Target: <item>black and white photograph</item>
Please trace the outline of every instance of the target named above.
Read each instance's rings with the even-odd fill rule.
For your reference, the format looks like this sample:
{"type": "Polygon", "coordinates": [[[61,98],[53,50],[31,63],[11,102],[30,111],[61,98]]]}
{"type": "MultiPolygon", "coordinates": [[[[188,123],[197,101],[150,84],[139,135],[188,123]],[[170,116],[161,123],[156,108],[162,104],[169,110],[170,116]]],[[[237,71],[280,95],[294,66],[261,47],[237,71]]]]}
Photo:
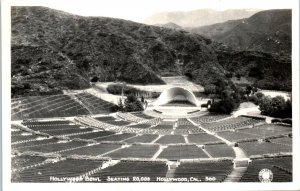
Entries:
{"type": "Polygon", "coordinates": [[[131,187],[152,185],[189,186],[199,188],[217,185],[225,190],[227,186],[233,185],[238,188],[247,183],[249,189],[288,189],[299,189],[299,139],[299,48],[299,2],[295,0],[274,0],[251,1],[221,0],[212,1],[202,0],[171,0],[78,1],[34,1],[30,3],[23,1],[7,2],[5,6],[7,33],[2,33],[9,47],[3,46],[8,52],[1,52],[7,59],[2,65],[2,86],[2,95],[7,101],[2,102],[2,143],[5,166],[3,175],[5,184],[18,185],[20,190],[23,184],[44,183],[62,186],[92,185],[98,190],[105,186],[129,183],[131,187]]]}

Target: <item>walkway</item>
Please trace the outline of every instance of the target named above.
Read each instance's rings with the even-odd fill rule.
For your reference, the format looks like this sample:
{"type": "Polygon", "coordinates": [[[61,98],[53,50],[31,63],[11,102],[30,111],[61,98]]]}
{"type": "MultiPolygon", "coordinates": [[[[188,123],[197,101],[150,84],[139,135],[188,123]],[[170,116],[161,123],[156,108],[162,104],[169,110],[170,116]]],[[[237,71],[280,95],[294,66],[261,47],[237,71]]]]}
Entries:
{"type": "Polygon", "coordinates": [[[174,176],[176,169],[178,165],[178,162],[174,162],[168,161],[167,166],[168,164],[168,170],[166,174],[166,178],[174,178],[174,176]]]}
{"type": "MultiPolygon", "coordinates": [[[[166,89],[174,87],[182,87],[190,91],[195,92],[204,92],[204,88],[200,85],[194,83],[188,80],[187,79],[185,76],[173,76],[171,77],[162,77],[162,80],[165,81],[166,84],[162,85],[142,85],[128,84],[126,85],[131,86],[144,91],[161,92],[165,90],[166,89]]],[[[100,82],[96,83],[96,86],[106,89],[107,86],[111,84],[113,84],[116,82],[100,82]]]]}
{"type": "Polygon", "coordinates": [[[89,114],[93,114],[93,112],[94,111],[90,110],[90,108],[86,106],[86,105],[82,103],[82,101],[75,96],[76,95],[70,94],[69,95],[74,101],[78,103],[84,108],[87,110],[88,110],[89,114]]]}
{"type": "Polygon", "coordinates": [[[235,165],[232,171],[227,177],[224,182],[239,182],[239,181],[244,174],[247,169],[249,159],[245,152],[240,148],[238,147],[234,147],[233,143],[222,137],[221,137],[215,133],[208,130],[202,127],[200,126],[202,125],[197,125],[196,123],[189,119],[188,119],[191,123],[197,126],[203,130],[207,133],[212,135],[221,140],[231,147],[235,153],[236,157],[234,160],[235,165]]]}
{"type": "Polygon", "coordinates": [[[238,167],[240,168],[235,168],[227,177],[224,181],[225,182],[239,182],[242,176],[243,176],[247,169],[247,167],[238,167]]]}

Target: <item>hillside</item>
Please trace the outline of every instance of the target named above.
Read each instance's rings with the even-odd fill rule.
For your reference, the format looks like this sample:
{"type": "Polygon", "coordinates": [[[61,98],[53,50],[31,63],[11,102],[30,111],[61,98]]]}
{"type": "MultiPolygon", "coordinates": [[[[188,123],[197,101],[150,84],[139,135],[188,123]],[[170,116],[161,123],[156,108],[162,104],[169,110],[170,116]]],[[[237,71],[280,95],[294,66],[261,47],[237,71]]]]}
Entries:
{"type": "Polygon", "coordinates": [[[137,84],[162,84],[161,75],[179,75],[191,72],[194,76],[193,80],[204,85],[212,82],[219,78],[225,79],[223,69],[218,63],[216,54],[208,45],[211,41],[199,35],[188,33],[184,31],[146,25],[124,20],[100,17],[82,17],[42,7],[12,7],[12,14],[12,80],[13,84],[12,91],[12,96],[27,95],[52,94],[64,89],[81,89],[89,86],[89,82],[92,77],[98,77],[100,81],[124,81],[137,84]]]}
{"type": "Polygon", "coordinates": [[[291,91],[292,89],[292,81],[291,77],[292,71],[292,67],[291,60],[289,56],[279,56],[273,55],[266,53],[254,51],[234,51],[222,51],[218,52],[218,61],[227,72],[234,77],[240,76],[245,78],[253,82],[259,88],[272,90],[291,91]]]}
{"type": "Polygon", "coordinates": [[[23,44],[18,45],[13,45],[11,49],[12,74],[12,97],[17,97],[20,95],[28,96],[31,95],[44,95],[61,93],[61,90],[68,89],[80,89],[89,87],[89,80],[87,75],[83,73],[71,62],[64,55],[59,52],[48,47],[40,46],[35,46],[23,44]]]}
{"type": "Polygon", "coordinates": [[[239,20],[230,20],[223,23],[218,23],[211,25],[207,25],[199,27],[197,27],[185,28],[185,30],[204,36],[211,39],[215,39],[216,40],[219,35],[227,32],[230,31],[244,20],[245,19],[241,19],[239,20]]]}
{"type": "Polygon", "coordinates": [[[99,17],[82,17],[42,7],[12,7],[12,38],[11,42],[12,60],[12,97],[56,94],[68,89],[84,89],[90,86],[90,79],[97,77],[101,82],[116,81],[123,81],[133,84],[163,84],[162,76],[186,75],[194,82],[206,87],[212,85],[219,79],[229,83],[231,77],[230,72],[234,76],[238,74],[246,78],[251,77],[259,87],[269,89],[291,89],[291,57],[281,57],[259,52],[237,51],[221,43],[216,42],[196,34],[179,29],[174,30],[165,27],[151,26],[119,19],[99,17]],[[259,65],[266,66],[266,70],[260,75],[252,74],[260,70],[259,65]],[[279,75],[282,83],[272,86],[274,79],[278,79],[279,75]]]}
{"type": "Polygon", "coordinates": [[[229,20],[247,18],[259,11],[260,10],[254,10],[238,9],[240,10],[232,9],[222,11],[218,11],[210,9],[200,9],[198,10],[189,11],[183,12],[179,11],[171,12],[164,12],[158,13],[147,18],[144,22],[144,23],[152,25],[159,24],[174,23],[182,27],[197,27],[219,23],[224,22],[229,20]]]}
{"type": "Polygon", "coordinates": [[[281,54],[291,54],[291,10],[268,10],[266,11],[261,11],[246,19],[237,20],[229,21],[208,26],[198,27],[190,29],[188,30],[192,32],[199,34],[217,41],[221,42],[238,50],[252,50],[257,51],[274,53],[281,54]]]}

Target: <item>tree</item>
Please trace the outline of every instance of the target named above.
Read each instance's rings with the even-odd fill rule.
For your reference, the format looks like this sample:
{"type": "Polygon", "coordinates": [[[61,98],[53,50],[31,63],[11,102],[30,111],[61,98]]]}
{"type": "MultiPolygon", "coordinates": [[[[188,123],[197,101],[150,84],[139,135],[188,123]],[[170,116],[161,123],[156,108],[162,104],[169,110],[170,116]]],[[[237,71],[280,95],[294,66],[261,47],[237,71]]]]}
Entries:
{"type": "Polygon", "coordinates": [[[285,101],[283,97],[281,96],[277,96],[273,98],[270,98],[269,96],[267,97],[263,97],[259,103],[259,107],[263,115],[268,115],[268,116],[284,118],[285,117],[291,117],[292,115],[292,104],[290,100],[285,101]]]}
{"type": "Polygon", "coordinates": [[[231,90],[224,90],[221,95],[221,101],[213,102],[208,110],[211,112],[224,113],[229,114],[240,105],[240,97],[239,93],[230,91],[231,90]]]}
{"type": "Polygon", "coordinates": [[[212,85],[207,85],[209,86],[205,86],[204,89],[206,94],[215,94],[216,92],[216,87],[212,85]]]}
{"type": "Polygon", "coordinates": [[[220,95],[226,88],[227,85],[225,81],[221,79],[218,79],[216,83],[215,82],[216,89],[216,93],[220,95]]]}
{"type": "Polygon", "coordinates": [[[281,113],[282,115],[286,107],[286,103],[283,97],[281,96],[277,96],[271,99],[273,100],[271,102],[273,111],[271,112],[273,112],[273,116],[277,116],[280,117],[281,113]]]}
{"type": "Polygon", "coordinates": [[[126,100],[125,98],[125,102],[124,104],[125,110],[126,112],[139,111],[143,111],[144,109],[142,104],[135,96],[131,94],[132,95],[127,96],[126,100]]]}
{"type": "Polygon", "coordinates": [[[259,100],[257,96],[255,95],[253,95],[248,98],[249,101],[255,103],[253,104],[257,105],[259,104],[259,100]]]}
{"type": "Polygon", "coordinates": [[[272,113],[271,101],[272,101],[270,97],[268,95],[267,97],[263,97],[260,102],[259,105],[259,109],[261,110],[261,114],[266,115],[268,115],[272,113]]]}
{"type": "Polygon", "coordinates": [[[211,106],[208,110],[211,112],[215,112],[220,113],[230,114],[235,108],[236,107],[234,101],[231,99],[227,100],[222,100],[217,102],[213,102],[211,106]]]}
{"type": "Polygon", "coordinates": [[[98,82],[99,78],[96,76],[94,76],[91,80],[91,82],[98,82]]]}
{"type": "Polygon", "coordinates": [[[145,99],[144,101],[144,96],[141,97],[141,102],[144,103],[145,99]]]}
{"type": "Polygon", "coordinates": [[[124,111],[124,107],[122,99],[120,98],[118,103],[118,107],[120,111],[124,111]]]}
{"type": "Polygon", "coordinates": [[[218,101],[213,101],[210,108],[208,110],[211,112],[225,113],[228,114],[230,113],[240,105],[241,98],[240,94],[240,90],[233,85],[235,84],[229,84],[225,81],[219,78],[215,84],[216,86],[216,95],[222,100],[218,101]]]}
{"type": "Polygon", "coordinates": [[[254,95],[256,95],[258,99],[262,99],[264,96],[264,94],[260,92],[258,92],[254,95]]]}
{"type": "Polygon", "coordinates": [[[290,99],[286,101],[286,107],[284,113],[286,116],[284,117],[292,117],[292,102],[290,99]]]}
{"type": "Polygon", "coordinates": [[[247,85],[245,93],[247,94],[247,97],[249,97],[249,96],[252,92],[252,87],[249,85],[247,85]]]}

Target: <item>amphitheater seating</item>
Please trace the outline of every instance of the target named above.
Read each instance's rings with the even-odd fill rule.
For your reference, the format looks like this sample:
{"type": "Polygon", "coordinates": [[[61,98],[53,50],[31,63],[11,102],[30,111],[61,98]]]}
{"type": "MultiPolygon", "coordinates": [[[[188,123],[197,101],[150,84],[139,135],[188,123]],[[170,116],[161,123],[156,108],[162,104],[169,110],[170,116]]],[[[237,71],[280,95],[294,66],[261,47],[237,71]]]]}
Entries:
{"type": "Polygon", "coordinates": [[[196,126],[192,125],[179,125],[181,126],[177,126],[176,129],[179,130],[187,130],[200,129],[196,126]]]}
{"type": "Polygon", "coordinates": [[[52,130],[42,131],[40,132],[46,133],[53,136],[60,136],[72,134],[82,133],[91,132],[95,129],[91,128],[82,128],[84,129],[78,128],[75,128],[71,129],[58,129],[52,130]]]}
{"type": "Polygon", "coordinates": [[[221,142],[221,140],[212,135],[210,135],[206,133],[200,133],[198,134],[189,134],[188,137],[187,137],[190,143],[205,144],[210,143],[214,143],[221,142]]]}
{"type": "Polygon", "coordinates": [[[189,159],[202,158],[208,158],[208,157],[203,150],[195,145],[170,145],[162,151],[160,155],[157,157],[159,158],[171,160],[189,159]]]}
{"type": "Polygon", "coordinates": [[[92,114],[100,114],[109,113],[114,105],[115,104],[113,104],[95,96],[88,93],[80,93],[75,95],[77,99],[85,105],[91,113],[92,114]]]}
{"type": "Polygon", "coordinates": [[[70,124],[70,121],[64,120],[51,120],[47,121],[29,120],[25,120],[21,123],[24,125],[29,126],[53,126],[68,125],[70,124]]]}
{"type": "Polygon", "coordinates": [[[149,119],[153,119],[154,117],[147,115],[142,112],[136,112],[134,113],[130,113],[140,118],[149,119]]]}
{"type": "Polygon", "coordinates": [[[158,143],[163,144],[180,143],[185,143],[184,137],[181,135],[165,135],[163,136],[154,143],[158,143]]]}
{"type": "Polygon", "coordinates": [[[152,126],[152,125],[156,125],[160,123],[161,123],[162,120],[159,118],[151,118],[153,119],[146,120],[139,123],[140,124],[148,124],[152,126]]]}
{"type": "MultiPolygon", "coordinates": [[[[158,130],[154,129],[144,128],[142,127],[150,127],[148,126],[152,123],[159,123],[160,121],[161,120],[157,118],[149,120],[144,120],[140,122],[139,121],[137,125],[125,126],[120,126],[109,124],[105,122],[102,122],[93,118],[89,117],[78,117],[74,119],[78,123],[82,124],[86,126],[90,126],[95,128],[102,129],[109,131],[120,132],[132,133],[134,134],[139,133],[148,134],[157,133],[159,131],[158,130]],[[143,128],[139,128],[140,127],[141,127],[143,128]]],[[[171,133],[170,130],[160,129],[159,130],[160,135],[161,134],[167,133],[169,134],[171,133]],[[165,132],[168,131],[170,132],[165,132]]],[[[131,113],[128,117],[132,117],[131,113]]],[[[122,115],[126,113],[120,113],[122,115]]]]}
{"type": "Polygon", "coordinates": [[[158,145],[132,145],[132,146],[118,150],[107,155],[104,156],[108,156],[114,159],[115,158],[119,159],[120,158],[152,158],[154,154],[158,151],[159,147],[158,145]]]}
{"type": "Polygon", "coordinates": [[[88,93],[78,93],[80,94],[72,95],[39,96],[28,97],[24,98],[19,101],[14,101],[14,106],[12,109],[12,120],[17,120],[29,118],[38,118],[63,117],[83,115],[93,114],[108,113],[111,111],[111,107],[115,105],[105,101],[88,93]],[[76,98],[77,100],[73,99],[76,98]]]}
{"type": "Polygon", "coordinates": [[[245,173],[242,177],[240,181],[243,182],[260,182],[258,175],[261,170],[263,169],[267,169],[271,170],[273,174],[273,178],[272,182],[291,182],[292,180],[292,157],[279,157],[277,158],[271,158],[257,159],[253,159],[251,163],[249,165],[246,172],[245,173]]]}
{"type": "Polygon", "coordinates": [[[153,132],[156,132],[157,134],[164,135],[171,135],[171,134],[173,131],[173,129],[153,129],[153,132]]]}
{"type": "Polygon", "coordinates": [[[175,125],[175,121],[162,121],[161,120],[160,125],[167,125],[174,126],[175,125]]]}
{"type": "Polygon", "coordinates": [[[27,143],[27,141],[19,143],[20,144],[12,144],[12,148],[16,148],[29,147],[38,146],[45,145],[49,144],[56,143],[60,140],[56,138],[45,138],[40,140],[28,141],[27,143]]]}
{"type": "Polygon", "coordinates": [[[292,132],[292,128],[288,127],[281,126],[275,125],[266,124],[264,125],[255,126],[254,128],[250,128],[237,130],[239,132],[250,134],[258,135],[261,137],[267,137],[280,135],[287,134],[292,132]]]}
{"type": "Polygon", "coordinates": [[[113,125],[121,126],[125,126],[130,124],[131,122],[120,120],[115,120],[117,119],[111,116],[104,116],[102,117],[96,117],[95,119],[99,120],[99,121],[113,125]]]}
{"type": "Polygon", "coordinates": [[[74,119],[76,122],[82,124],[83,126],[87,126],[108,131],[112,131],[117,132],[124,131],[128,129],[126,126],[120,126],[114,125],[104,122],[102,122],[91,117],[78,117],[74,119]]]}
{"type": "Polygon", "coordinates": [[[35,131],[37,131],[48,134],[54,136],[64,136],[69,135],[80,134],[94,131],[94,129],[92,128],[88,128],[73,124],[68,121],[24,121],[23,124],[26,125],[27,125],[27,127],[35,131]]]}
{"type": "Polygon", "coordinates": [[[231,118],[223,120],[222,121],[209,123],[203,124],[201,126],[211,131],[217,132],[220,131],[225,131],[240,128],[248,126],[252,126],[257,123],[261,122],[261,120],[257,119],[250,118],[244,117],[238,117],[234,118],[231,118]]]}
{"type": "Polygon", "coordinates": [[[233,132],[231,131],[224,131],[222,132],[216,133],[220,136],[228,140],[228,141],[235,142],[243,140],[250,140],[257,139],[262,136],[254,134],[246,133],[241,133],[245,131],[241,131],[233,132]]]}
{"type": "Polygon", "coordinates": [[[288,133],[292,131],[292,126],[283,125],[273,124],[265,124],[257,126],[255,128],[259,129],[263,130],[261,129],[272,131],[279,131],[283,132],[288,133]]]}
{"type": "Polygon", "coordinates": [[[11,142],[13,143],[22,142],[30,140],[35,140],[39,138],[42,138],[43,136],[33,134],[31,133],[25,132],[19,135],[11,136],[11,142]]]}
{"type": "Polygon", "coordinates": [[[48,134],[54,136],[59,136],[75,134],[88,132],[91,131],[91,132],[95,129],[91,128],[82,127],[79,125],[75,125],[70,123],[70,122],[65,121],[59,122],[61,121],[49,121],[43,122],[39,121],[33,122],[28,122],[26,121],[22,123],[28,126],[27,127],[35,131],[37,131],[48,134]]]}
{"type": "Polygon", "coordinates": [[[132,137],[137,136],[134,134],[128,133],[124,133],[122,134],[117,134],[109,136],[103,137],[95,138],[93,139],[99,142],[104,141],[121,141],[129,138],[132,137]]]}
{"type": "Polygon", "coordinates": [[[173,125],[168,125],[160,124],[156,126],[151,128],[152,129],[173,129],[173,125]]]}
{"type": "Polygon", "coordinates": [[[34,152],[49,153],[56,152],[68,149],[72,149],[78,147],[87,145],[88,144],[84,142],[74,141],[69,141],[67,142],[56,143],[52,144],[38,145],[30,147],[26,147],[18,148],[16,149],[20,152],[24,152],[29,151],[34,152]]]}
{"type": "Polygon", "coordinates": [[[198,127],[193,125],[179,125],[181,126],[177,126],[174,132],[174,134],[192,134],[202,133],[206,132],[204,131],[198,127]]]}
{"type": "Polygon", "coordinates": [[[122,145],[120,144],[108,144],[102,143],[104,144],[97,144],[83,147],[76,149],[63,152],[61,152],[61,155],[65,156],[74,155],[94,156],[102,155],[103,154],[118,148],[121,148],[122,145]]]}
{"type": "Polygon", "coordinates": [[[14,136],[23,136],[21,135],[27,132],[19,129],[11,129],[11,134],[12,138],[14,136]]]}
{"type": "Polygon", "coordinates": [[[205,133],[205,131],[199,128],[197,128],[189,130],[189,133],[192,134],[205,133]]]}
{"type": "Polygon", "coordinates": [[[151,125],[147,124],[137,124],[128,126],[129,127],[136,128],[143,129],[151,127],[151,125]]]}
{"type": "Polygon", "coordinates": [[[117,119],[111,116],[103,116],[101,117],[95,117],[95,119],[96,119],[103,122],[107,121],[111,121],[117,119]]]}
{"type": "Polygon", "coordinates": [[[292,138],[288,137],[282,137],[278,138],[270,139],[270,142],[278,144],[292,146],[292,138]]]}
{"type": "Polygon", "coordinates": [[[114,132],[106,131],[96,131],[98,132],[93,132],[89,133],[81,134],[76,135],[68,136],[69,137],[72,139],[76,138],[81,139],[94,139],[102,137],[109,136],[115,134],[114,132]]]}
{"type": "Polygon", "coordinates": [[[125,113],[119,112],[118,111],[117,116],[127,121],[130,121],[138,123],[141,122],[146,121],[148,121],[143,118],[138,117],[130,113],[125,113]]]}
{"type": "Polygon", "coordinates": [[[11,158],[11,166],[13,170],[16,169],[27,167],[32,165],[44,162],[47,158],[42,156],[36,156],[26,155],[22,155],[20,156],[15,156],[11,158]]]}
{"type": "Polygon", "coordinates": [[[119,120],[119,121],[110,120],[112,121],[105,121],[105,123],[108,123],[114,125],[121,126],[125,126],[130,124],[131,122],[119,120]]]}
{"type": "Polygon", "coordinates": [[[175,129],[173,134],[176,135],[184,135],[189,134],[190,131],[186,129],[175,129]]]}
{"type": "Polygon", "coordinates": [[[136,137],[131,138],[126,140],[125,142],[130,143],[150,143],[158,137],[158,135],[152,134],[146,134],[136,137]]]}
{"type": "Polygon", "coordinates": [[[74,119],[75,121],[76,122],[84,125],[85,126],[94,127],[103,129],[107,129],[116,127],[118,127],[104,122],[102,122],[91,117],[78,117],[74,119]]]}
{"type": "Polygon", "coordinates": [[[48,131],[62,129],[66,130],[71,129],[79,129],[80,126],[78,125],[68,125],[70,124],[64,125],[60,125],[60,124],[58,125],[28,125],[27,127],[35,131],[48,131]]]}
{"type": "MultiPolygon", "coordinates": [[[[23,155],[12,157],[12,182],[49,182],[49,176],[68,177],[80,176],[91,170],[96,170],[89,176],[100,177],[102,181],[106,181],[106,175],[122,177],[143,176],[148,176],[155,182],[157,176],[165,177],[168,170],[166,160],[177,161],[178,163],[171,163],[171,169],[175,168],[174,177],[197,177],[204,181],[206,176],[216,177],[215,182],[222,182],[233,169],[232,159],[235,155],[234,148],[225,144],[215,136],[209,133],[205,129],[214,132],[219,136],[233,142],[238,142],[238,146],[253,160],[242,181],[246,182],[257,181],[252,179],[258,169],[252,165],[269,168],[278,175],[274,178],[274,182],[291,181],[291,157],[279,158],[258,159],[256,158],[290,155],[292,151],[292,138],[286,136],[292,133],[292,126],[273,124],[267,124],[261,119],[242,116],[234,118],[229,115],[223,115],[210,113],[199,117],[173,119],[154,118],[142,112],[123,113],[119,112],[112,116],[107,115],[113,105],[87,93],[70,95],[42,96],[17,99],[12,101],[12,119],[24,118],[21,114],[30,120],[23,120],[22,124],[32,130],[25,129],[20,125],[11,125],[12,154],[19,153],[23,155]],[[75,117],[74,122],[61,118],[45,120],[31,119],[45,117],[65,117],[77,115],[87,115],[75,117]],[[100,169],[104,161],[107,168],[100,169]],[[93,118],[90,114],[102,114],[93,118]],[[33,156],[29,155],[43,155],[48,157],[33,156]],[[60,156],[54,160],[52,156],[60,156]]],[[[198,116],[194,112],[192,116],[198,116]]]]}
{"type": "Polygon", "coordinates": [[[226,157],[234,157],[234,158],[236,157],[234,152],[232,148],[225,144],[213,144],[209,145],[205,145],[205,149],[211,156],[215,158],[226,157]]]}
{"type": "Polygon", "coordinates": [[[50,176],[59,177],[77,177],[101,166],[103,162],[103,161],[96,160],[80,159],[67,159],[65,160],[60,161],[53,163],[49,163],[39,166],[32,168],[26,169],[22,171],[16,173],[12,175],[12,182],[51,182],[50,180],[50,176]]]}
{"type": "Polygon", "coordinates": [[[245,142],[239,143],[239,147],[241,147],[249,156],[256,155],[273,154],[283,152],[292,152],[292,147],[290,146],[276,144],[267,142],[262,142],[256,141],[254,142],[245,142]]]}
{"type": "Polygon", "coordinates": [[[129,177],[132,182],[132,177],[150,177],[150,182],[154,182],[156,181],[156,177],[165,177],[168,169],[168,167],[164,162],[152,161],[154,162],[142,161],[121,161],[115,165],[104,169],[90,176],[93,177],[99,177],[103,182],[107,181],[107,176],[114,177],[129,177]]]}
{"type": "Polygon", "coordinates": [[[231,116],[229,115],[219,114],[209,113],[209,114],[198,117],[191,118],[192,121],[198,124],[208,123],[220,120],[231,116]]]}
{"type": "Polygon", "coordinates": [[[12,111],[12,120],[17,120],[29,118],[36,118],[65,117],[79,115],[85,115],[89,114],[88,110],[84,108],[84,107],[67,95],[57,95],[53,96],[35,96],[23,98],[18,101],[18,106],[13,107],[11,113],[12,111]]]}
{"type": "Polygon", "coordinates": [[[185,118],[179,118],[177,122],[178,126],[189,126],[194,125],[192,123],[185,118]]]}
{"type": "Polygon", "coordinates": [[[185,129],[175,129],[173,134],[176,135],[186,135],[191,133],[191,130],[185,129]]]}
{"type": "Polygon", "coordinates": [[[20,129],[20,125],[15,124],[11,124],[11,130],[14,131],[19,131],[20,129]]]}
{"type": "Polygon", "coordinates": [[[225,180],[225,179],[233,169],[233,165],[231,161],[229,160],[227,161],[213,161],[194,163],[181,163],[176,169],[174,177],[188,177],[186,178],[194,177],[198,177],[201,181],[206,182],[207,182],[205,178],[206,177],[214,177],[217,179],[216,180],[212,182],[221,182],[225,180]]]}

